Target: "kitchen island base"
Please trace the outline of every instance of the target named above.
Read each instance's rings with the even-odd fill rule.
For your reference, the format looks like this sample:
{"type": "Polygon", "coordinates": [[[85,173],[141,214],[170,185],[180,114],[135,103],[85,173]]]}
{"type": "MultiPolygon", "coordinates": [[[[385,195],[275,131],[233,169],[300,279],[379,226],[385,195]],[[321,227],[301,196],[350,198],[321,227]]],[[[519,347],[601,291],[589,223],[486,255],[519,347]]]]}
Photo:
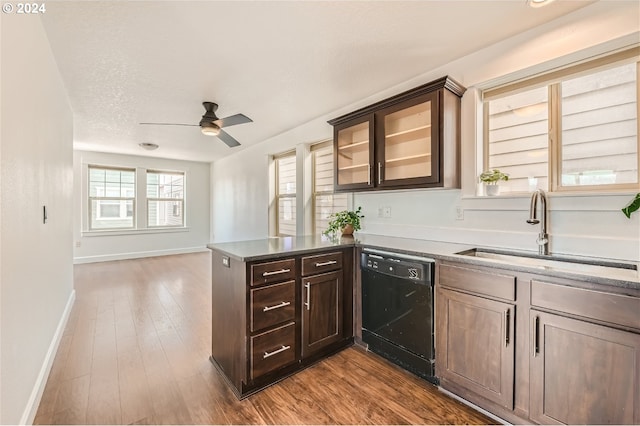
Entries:
{"type": "Polygon", "coordinates": [[[352,280],[354,264],[353,247],[341,245],[295,251],[253,258],[234,257],[221,250],[212,249],[212,343],[210,360],[223,375],[238,398],[243,398],[285,378],[334,353],[353,344],[353,307],[352,280]]]}

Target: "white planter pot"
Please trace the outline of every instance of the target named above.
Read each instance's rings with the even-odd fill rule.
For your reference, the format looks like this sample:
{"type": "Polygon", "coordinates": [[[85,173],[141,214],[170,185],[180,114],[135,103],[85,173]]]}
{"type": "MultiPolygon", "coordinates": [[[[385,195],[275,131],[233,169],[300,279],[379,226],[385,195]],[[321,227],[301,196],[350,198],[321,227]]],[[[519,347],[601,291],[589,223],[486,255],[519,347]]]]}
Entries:
{"type": "Polygon", "coordinates": [[[496,184],[488,185],[490,184],[485,184],[484,186],[485,190],[485,194],[488,196],[495,196],[499,195],[500,191],[500,186],[496,184]]]}

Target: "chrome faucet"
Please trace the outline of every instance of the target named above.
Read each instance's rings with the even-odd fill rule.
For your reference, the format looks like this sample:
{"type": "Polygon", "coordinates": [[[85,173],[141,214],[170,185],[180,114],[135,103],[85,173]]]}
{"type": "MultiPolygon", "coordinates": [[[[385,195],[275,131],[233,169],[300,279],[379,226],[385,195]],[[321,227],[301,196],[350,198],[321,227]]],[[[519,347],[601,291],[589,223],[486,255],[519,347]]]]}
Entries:
{"type": "Polygon", "coordinates": [[[540,232],[537,238],[536,243],[538,244],[539,252],[538,250],[539,255],[549,255],[549,238],[547,232],[547,216],[546,195],[544,191],[539,189],[532,193],[530,204],[529,218],[526,222],[533,225],[540,223],[540,232]],[[537,219],[537,203],[538,197],[540,200],[540,219],[537,219]]]}

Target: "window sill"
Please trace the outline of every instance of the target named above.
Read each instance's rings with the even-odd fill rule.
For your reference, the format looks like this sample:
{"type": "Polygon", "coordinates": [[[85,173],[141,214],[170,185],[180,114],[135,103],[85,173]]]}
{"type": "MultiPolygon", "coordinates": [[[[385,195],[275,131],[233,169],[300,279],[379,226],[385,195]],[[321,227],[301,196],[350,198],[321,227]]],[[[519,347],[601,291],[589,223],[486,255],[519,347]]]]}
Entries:
{"type": "MultiPolygon", "coordinates": [[[[545,191],[546,196],[549,198],[561,198],[568,197],[566,198],[578,197],[582,198],[597,197],[607,197],[634,196],[639,191],[632,189],[627,190],[603,191],[571,191],[551,192],[545,191]]],[[[469,200],[478,199],[482,200],[485,199],[511,199],[530,198],[533,192],[533,191],[529,192],[523,192],[503,193],[494,196],[480,195],[463,195],[460,199],[471,199],[469,200]]]]}
{"type": "Polygon", "coordinates": [[[190,228],[188,227],[168,227],[166,228],[151,228],[137,229],[115,230],[106,230],[82,231],[81,236],[84,237],[93,237],[112,236],[135,235],[153,234],[164,233],[168,233],[189,232],[190,228]]]}

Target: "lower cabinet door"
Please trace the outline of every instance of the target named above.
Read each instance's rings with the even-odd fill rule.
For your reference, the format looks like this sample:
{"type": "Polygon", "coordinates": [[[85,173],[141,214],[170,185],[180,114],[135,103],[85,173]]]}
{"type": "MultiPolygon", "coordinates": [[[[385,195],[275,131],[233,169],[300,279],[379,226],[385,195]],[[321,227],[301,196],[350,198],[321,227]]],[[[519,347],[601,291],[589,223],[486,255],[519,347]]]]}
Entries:
{"type": "Polygon", "coordinates": [[[478,395],[509,409],[513,409],[514,399],[514,329],[515,307],[511,304],[439,288],[436,303],[439,320],[436,332],[436,362],[440,377],[465,388],[478,395]]]}
{"type": "Polygon", "coordinates": [[[531,388],[530,419],[542,424],[640,424],[640,335],[557,315],[531,310],[530,317],[532,334],[530,372],[531,388]]]}
{"type": "Polygon", "coordinates": [[[295,323],[292,322],[275,329],[250,337],[251,363],[251,372],[250,377],[252,380],[258,377],[294,362],[296,353],[295,346],[295,323]]]}
{"type": "Polygon", "coordinates": [[[343,338],[342,315],[342,271],[332,272],[303,278],[302,305],[302,356],[305,357],[343,338]]]}

